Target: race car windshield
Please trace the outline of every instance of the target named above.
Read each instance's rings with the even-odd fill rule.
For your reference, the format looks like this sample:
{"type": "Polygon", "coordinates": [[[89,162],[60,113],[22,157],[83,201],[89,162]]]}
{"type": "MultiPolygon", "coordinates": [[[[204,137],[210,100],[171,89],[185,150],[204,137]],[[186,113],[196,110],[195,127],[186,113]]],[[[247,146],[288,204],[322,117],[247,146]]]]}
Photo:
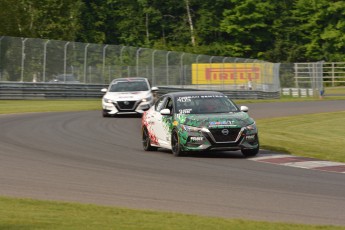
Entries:
{"type": "Polygon", "coordinates": [[[149,89],[147,83],[144,81],[118,81],[113,84],[110,89],[110,92],[127,92],[144,91],[148,91],[149,89]]]}
{"type": "Polygon", "coordinates": [[[218,95],[208,95],[202,96],[196,95],[198,96],[182,96],[176,98],[176,108],[177,113],[182,114],[202,114],[223,113],[238,112],[239,110],[237,106],[230,100],[226,96],[218,95]]]}

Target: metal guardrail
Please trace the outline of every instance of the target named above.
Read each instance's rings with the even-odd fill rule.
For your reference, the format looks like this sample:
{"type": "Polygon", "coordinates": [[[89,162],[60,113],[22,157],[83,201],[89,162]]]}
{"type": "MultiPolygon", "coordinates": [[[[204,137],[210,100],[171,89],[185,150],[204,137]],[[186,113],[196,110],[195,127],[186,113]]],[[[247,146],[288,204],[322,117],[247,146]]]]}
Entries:
{"type": "Polygon", "coordinates": [[[29,83],[27,82],[21,83],[5,82],[7,83],[1,82],[0,85],[0,99],[50,99],[73,98],[101,98],[103,94],[100,90],[105,87],[107,87],[106,85],[98,84],[78,84],[56,83],[29,83]]]}
{"type": "MultiPolygon", "coordinates": [[[[21,82],[0,82],[0,99],[63,99],[72,98],[76,99],[78,98],[82,99],[91,98],[100,98],[104,95],[100,90],[108,86],[103,84],[89,84],[75,83],[71,84],[65,83],[43,83],[21,82]]],[[[217,90],[227,95],[233,99],[265,99],[280,98],[280,92],[267,92],[252,90],[217,90]]],[[[198,90],[202,90],[202,89],[174,87],[158,86],[157,96],[160,96],[166,93],[171,92],[198,90]]]]}
{"type": "MultiPolygon", "coordinates": [[[[228,96],[229,98],[234,99],[276,99],[280,98],[280,92],[268,92],[252,90],[214,90],[220,92],[221,92],[228,96]]],[[[158,95],[156,96],[160,96],[170,92],[177,92],[182,90],[184,91],[201,90],[205,90],[205,89],[185,88],[162,87],[161,87],[159,87],[158,95]]]]}

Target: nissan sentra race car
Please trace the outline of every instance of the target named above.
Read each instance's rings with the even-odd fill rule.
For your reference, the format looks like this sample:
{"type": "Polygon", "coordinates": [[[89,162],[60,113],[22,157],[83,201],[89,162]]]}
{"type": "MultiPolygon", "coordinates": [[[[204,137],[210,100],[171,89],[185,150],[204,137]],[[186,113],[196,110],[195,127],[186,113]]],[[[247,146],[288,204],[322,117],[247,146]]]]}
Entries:
{"type": "Polygon", "coordinates": [[[137,114],[141,115],[153,105],[154,101],[154,97],[153,92],[159,89],[156,87],[150,87],[149,81],[145,78],[135,77],[137,78],[122,78],[114,79],[109,85],[108,89],[104,88],[105,89],[100,90],[105,93],[102,99],[102,113],[103,117],[107,117],[122,114],[137,114]]]}
{"type": "Polygon", "coordinates": [[[259,151],[259,145],[258,130],[255,122],[248,114],[248,107],[244,106],[239,107],[225,95],[219,92],[207,91],[191,91],[183,92],[169,93],[160,97],[154,105],[142,115],[142,141],[144,150],[149,151],[156,150],[160,148],[170,149],[175,156],[179,156],[187,152],[192,153],[193,151],[240,150],[244,156],[248,157],[256,155],[259,151]]]}

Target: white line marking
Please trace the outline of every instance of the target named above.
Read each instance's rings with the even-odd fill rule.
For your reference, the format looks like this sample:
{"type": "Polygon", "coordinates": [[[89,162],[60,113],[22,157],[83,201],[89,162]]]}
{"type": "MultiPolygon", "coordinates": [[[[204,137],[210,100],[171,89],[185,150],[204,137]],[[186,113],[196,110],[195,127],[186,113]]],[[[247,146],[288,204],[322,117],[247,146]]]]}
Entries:
{"type": "Polygon", "coordinates": [[[335,162],[325,161],[319,161],[315,160],[317,161],[309,161],[297,162],[283,163],[280,165],[293,166],[291,167],[308,168],[315,168],[319,167],[336,166],[340,166],[345,165],[345,164],[335,162]]]}

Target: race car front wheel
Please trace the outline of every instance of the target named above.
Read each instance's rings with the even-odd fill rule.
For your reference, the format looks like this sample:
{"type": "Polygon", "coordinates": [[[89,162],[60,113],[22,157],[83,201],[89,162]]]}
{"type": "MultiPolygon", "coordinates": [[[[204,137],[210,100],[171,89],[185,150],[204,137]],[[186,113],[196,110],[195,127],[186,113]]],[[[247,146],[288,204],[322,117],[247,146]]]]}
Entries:
{"type": "Polygon", "coordinates": [[[259,152],[259,143],[257,147],[258,148],[250,149],[243,149],[241,150],[242,154],[246,157],[252,157],[256,156],[259,152]]]}
{"type": "Polygon", "coordinates": [[[183,152],[181,148],[179,136],[177,132],[178,131],[173,131],[172,134],[171,142],[172,146],[172,152],[174,156],[182,156],[184,152],[183,152]]]}
{"type": "Polygon", "coordinates": [[[108,110],[103,109],[102,112],[102,116],[105,117],[110,117],[110,116],[107,111],[108,110]]]}
{"type": "Polygon", "coordinates": [[[153,151],[157,150],[157,147],[152,146],[151,143],[151,139],[150,139],[148,131],[146,127],[143,127],[142,132],[142,139],[143,147],[145,151],[153,151]]]}

